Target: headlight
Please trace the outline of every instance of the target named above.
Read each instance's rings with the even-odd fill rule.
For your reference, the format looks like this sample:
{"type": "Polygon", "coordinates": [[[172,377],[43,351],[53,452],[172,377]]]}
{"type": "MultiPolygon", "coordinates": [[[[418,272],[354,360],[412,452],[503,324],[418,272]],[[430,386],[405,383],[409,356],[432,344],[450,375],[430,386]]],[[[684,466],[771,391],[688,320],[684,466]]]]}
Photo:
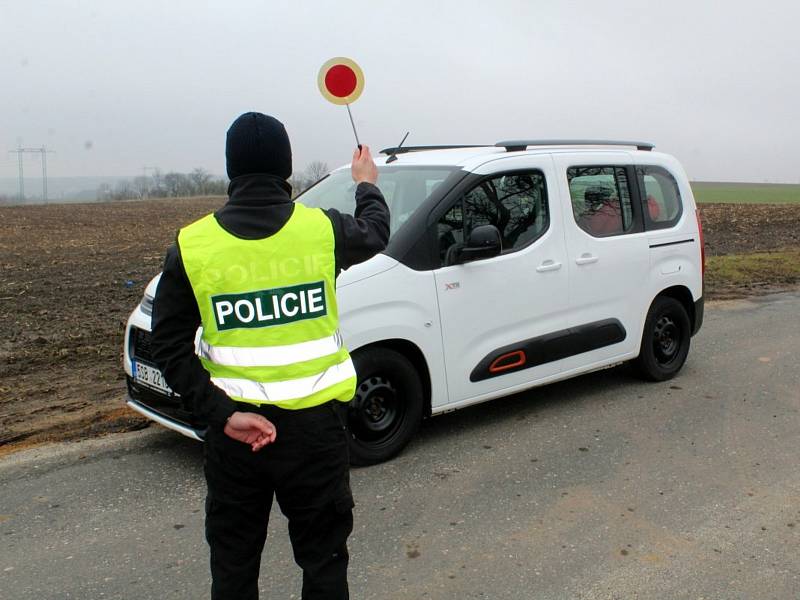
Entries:
{"type": "Polygon", "coordinates": [[[140,303],[140,308],[143,313],[149,316],[152,316],[153,308],[154,297],[148,294],[144,294],[144,295],[140,303]]]}

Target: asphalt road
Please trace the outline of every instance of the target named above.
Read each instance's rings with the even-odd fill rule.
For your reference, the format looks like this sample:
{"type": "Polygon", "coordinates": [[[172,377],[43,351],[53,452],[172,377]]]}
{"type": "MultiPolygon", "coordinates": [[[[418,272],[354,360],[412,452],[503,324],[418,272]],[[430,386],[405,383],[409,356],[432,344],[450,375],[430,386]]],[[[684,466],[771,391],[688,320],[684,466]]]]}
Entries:
{"type": "MultiPolygon", "coordinates": [[[[683,373],[670,383],[646,384],[633,379],[624,368],[612,369],[440,417],[425,424],[419,436],[401,456],[386,465],[352,471],[357,525],[351,540],[351,597],[361,599],[530,599],[595,598],[779,599],[800,598],[800,368],[800,293],[711,306],[683,373]]],[[[203,598],[208,594],[207,549],[203,536],[201,446],[168,431],[153,430],[16,455],[0,462],[0,599],[203,598]]],[[[300,574],[292,561],[283,518],[275,508],[262,564],[262,598],[299,598],[300,574]]]]}

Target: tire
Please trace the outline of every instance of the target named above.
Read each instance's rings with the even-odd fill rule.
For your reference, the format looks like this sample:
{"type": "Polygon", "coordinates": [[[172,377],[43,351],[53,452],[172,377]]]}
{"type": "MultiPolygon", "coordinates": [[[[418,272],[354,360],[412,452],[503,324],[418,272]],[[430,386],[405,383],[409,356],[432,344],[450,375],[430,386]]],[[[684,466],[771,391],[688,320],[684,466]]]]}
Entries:
{"type": "Polygon", "coordinates": [[[686,310],[682,303],[672,297],[660,296],[653,301],[646,318],[639,356],[633,361],[633,365],[642,378],[653,381],[664,381],[672,378],[680,371],[686,360],[689,351],[691,334],[691,324],[686,310]]]}
{"type": "Polygon", "coordinates": [[[348,405],[347,424],[351,464],[362,466],[376,464],[390,459],[404,448],[417,430],[421,421],[423,410],[423,392],[419,375],[410,361],[400,353],[386,348],[375,347],[354,353],[353,358],[358,380],[355,397],[348,405]]]}

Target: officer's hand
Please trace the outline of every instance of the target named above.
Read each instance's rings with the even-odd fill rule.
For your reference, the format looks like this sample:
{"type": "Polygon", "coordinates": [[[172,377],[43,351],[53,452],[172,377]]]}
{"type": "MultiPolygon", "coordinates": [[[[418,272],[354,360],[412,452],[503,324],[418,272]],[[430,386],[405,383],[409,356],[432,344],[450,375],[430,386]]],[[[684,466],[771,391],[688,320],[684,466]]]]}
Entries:
{"type": "Polygon", "coordinates": [[[351,172],[353,180],[357,183],[367,182],[372,184],[376,183],[378,176],[377,168],[373,160],[368,146],[363,144],[360,151],[357,147],[354,152],[351,167],[351,172]]]}
{"type": "Polygon", "coordinates": [[[274,442],[276,438],[276,429],[271,422],[261,415],[254,413],[237,411],[233,413],[227,422],[224,429],[224,433],[235,440],[251,445],[253,453],[258,451],[268,444],[274,442]]]}

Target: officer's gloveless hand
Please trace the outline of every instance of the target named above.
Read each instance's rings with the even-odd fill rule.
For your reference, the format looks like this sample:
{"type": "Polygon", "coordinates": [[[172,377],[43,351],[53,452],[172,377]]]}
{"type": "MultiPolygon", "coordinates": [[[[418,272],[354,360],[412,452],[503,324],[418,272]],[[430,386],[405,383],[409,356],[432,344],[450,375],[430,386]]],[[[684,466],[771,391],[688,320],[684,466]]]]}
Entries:
{"type": "Polygon", "coordinates": [[[266,445],[275,441],[276,437],[276,428],[271,422],[261,415],[254,413],[237,411],[232,414],[225,425],[224,432],[225,434],[235,440],[251,445],[253,452],[259,451],[266,445]]]}
{"type": "Polygon", "coordinates": [[[361,149],[356,148],[354,152],[351,167],[351,172],[353,180],[357,183],[367,182],[374,185],[378,177],[378,171],[367,145],[362,145],[361,149]]]}

